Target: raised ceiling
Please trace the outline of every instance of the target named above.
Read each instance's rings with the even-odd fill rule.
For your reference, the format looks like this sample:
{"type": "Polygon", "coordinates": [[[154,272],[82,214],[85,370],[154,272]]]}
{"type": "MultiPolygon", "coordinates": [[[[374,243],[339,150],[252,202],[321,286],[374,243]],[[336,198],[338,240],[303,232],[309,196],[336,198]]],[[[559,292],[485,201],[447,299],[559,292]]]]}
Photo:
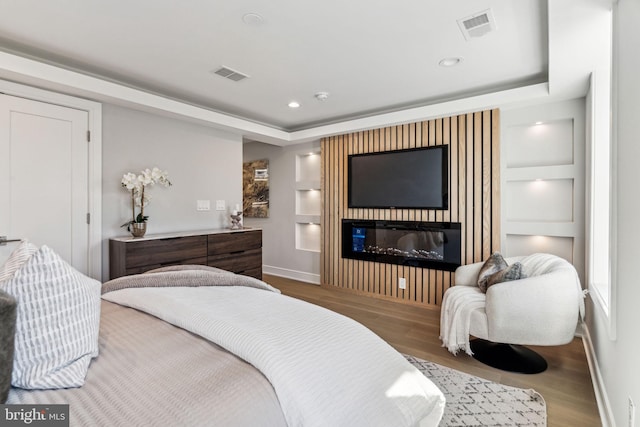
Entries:
{"type": "Polygon", "coordinates": [[[199,0],[94,0],[16,1],[0,0],[0,45],[4,51],[95,76],[194,105],[290,132],[401,109],[540,83],[548,80],[548,45],[547,0],[450,0],[446,1],[330,0],[319,1],[199,0]],[[495,29],[483,36],[466,40],[457,21],[486,10],[490,11],[495,21],[495,29]],[[238,82],[213,74],[222,65],[250,76],[238,82]],[[463,58],[457,66],[443,68],[438,62],[449,57],[463,58]],[[321,91],[330,93],[325,102],[315,99],[314,94],[321,91]],[[300,102],[301,108],[291,109],[286,105],[293,100],[300,102]]]}

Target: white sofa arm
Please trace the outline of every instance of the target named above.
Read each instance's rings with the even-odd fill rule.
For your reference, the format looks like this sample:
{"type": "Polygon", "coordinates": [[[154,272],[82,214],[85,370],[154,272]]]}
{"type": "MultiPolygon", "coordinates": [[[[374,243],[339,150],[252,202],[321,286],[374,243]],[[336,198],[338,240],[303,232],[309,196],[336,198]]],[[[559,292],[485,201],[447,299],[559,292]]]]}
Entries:
{"type": "Polygon", "coordinates": [[[455,285],[477,286],[477,281],[480,270],[484,262],[479,262],[471,264],[463,265],[456,269],[455,274],[454,281],[455,285]]]}
{"type": "Polygon", "coordinates": [[[577,291],[574,272],[567,269],[543,275],[493,285],[488,289],[486,297],[486,310],[489,340],[499,342],[528,345],[559,345],[569,343],[573,338],[579,318],[579,296],[577,291]]]}

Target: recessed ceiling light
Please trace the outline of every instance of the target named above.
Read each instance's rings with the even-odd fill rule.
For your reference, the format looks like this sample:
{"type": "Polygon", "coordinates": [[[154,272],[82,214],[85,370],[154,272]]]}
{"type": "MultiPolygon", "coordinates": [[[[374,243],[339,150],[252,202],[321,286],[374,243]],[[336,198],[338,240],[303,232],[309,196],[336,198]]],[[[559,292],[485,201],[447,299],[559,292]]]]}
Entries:
{"type": "Polygon", "coordinates": [[[457,65],[462,61],[462,57],[448,57],[450,58],[445,58],[439,61],[439,65],[443,67],[452,67],[457,65]]]}
{"type": "Polygon", "coordinates": [[[544,123],[542,121],[539,121],[535,122],[535,125],[541,125],[544,123]]]}
{"type": "Polygon", "coordinates": [[[290,101],[288,105],[289,108],[295,109],[300,107],[300,103],[296,101],[290,101]]]}
{"type": "Polygon", "coordinates": [[[242,18],[243,22],[248,25],[257,26],[262,24],[264,20],[263,19],[259,14],[255,13],[246,13],[242,18]]]}

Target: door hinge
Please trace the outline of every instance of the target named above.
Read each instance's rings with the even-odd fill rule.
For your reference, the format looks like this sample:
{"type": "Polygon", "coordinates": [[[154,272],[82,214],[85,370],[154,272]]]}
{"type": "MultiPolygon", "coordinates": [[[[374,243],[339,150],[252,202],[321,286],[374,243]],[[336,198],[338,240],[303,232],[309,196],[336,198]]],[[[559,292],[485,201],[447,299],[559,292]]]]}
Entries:
{"type": "Polygon", "coordinates": [[[87,130],[87,142],[90,142],[91,140],[91,131],[89,130],[87,130]]]}
{"type": "Polygon", "coordinates": [[[86,223],[89,224],[90,224],[90,213],[87,213],[86,216],[86,223]]]}

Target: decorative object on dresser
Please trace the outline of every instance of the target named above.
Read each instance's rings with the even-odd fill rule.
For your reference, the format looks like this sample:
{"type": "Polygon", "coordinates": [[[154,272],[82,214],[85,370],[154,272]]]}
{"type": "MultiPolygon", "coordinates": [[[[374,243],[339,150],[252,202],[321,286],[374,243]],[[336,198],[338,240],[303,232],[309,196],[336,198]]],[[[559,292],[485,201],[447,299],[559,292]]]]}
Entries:
{"type": "Polygon", "coordinates": [[[144,169],[139,176],[130,172],[123,175],[121,182],[122,187],[131,192],[131,199],[132,219],[124,223],[121,227],[127,227],[127,231],[130,231],[134,237],[143,237],[146,232],[146,225],[148,218],[144,213],[144,208],[149,202],[151,197],[148,191],[144,192],[146,187],[157,183],[167,188],[172,185],[168,178],[168,173],[154,166],[153,169],[144,169]],[[136,216],[136,206],[140,206],[140,211],[136,216]]]}
{"type": "Polygon", "coordinates": [[[239,210],[239,206],[236,206],[236,209],[232,212],[230,216],[231,226],[230,228],[233,230],[238,230],[243,228],[242,220],[242,216],[243,212],[239,210]]]}
{"type": "Polygon", "coordinates": [[[245,228],[240,230],[231,230],[227,229],[185,232],[149,235],[141,239],[128,237],[114,238],[110,239],[109,246],[110,279],[128,275],[141,273],[156,268],[171,265],[195,264],[212,266],[236,273],[262,279],[262,230],[253,228],[245,228]]]}

